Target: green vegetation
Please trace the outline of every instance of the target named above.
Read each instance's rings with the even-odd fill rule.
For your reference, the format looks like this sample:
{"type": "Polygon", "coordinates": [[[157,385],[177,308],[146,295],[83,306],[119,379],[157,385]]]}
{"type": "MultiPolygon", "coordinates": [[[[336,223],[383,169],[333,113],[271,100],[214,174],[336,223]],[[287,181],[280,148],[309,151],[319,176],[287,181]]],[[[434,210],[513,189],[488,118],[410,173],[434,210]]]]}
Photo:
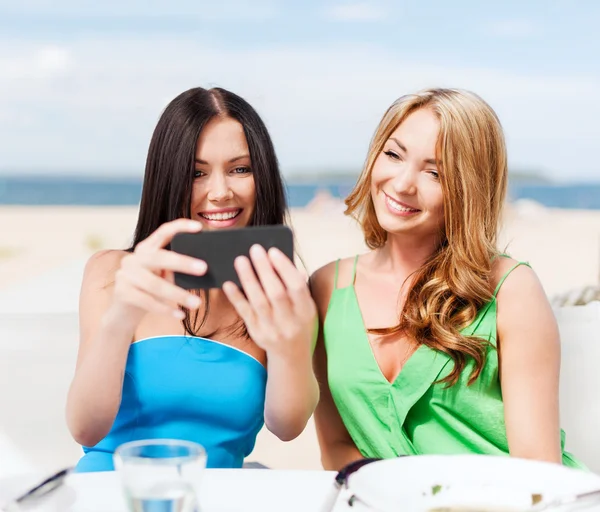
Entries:
{"type": "MultiPolygon", "coordinates": [[[[303,184],[323,182],[344,183],[352,183],[356,181],[360,173],[360,170],[344,169],[327,169],[320,171],[313,169],[286,171],[286,181],[290,184],[303,184]]],[[[509,169],[509,180],[513,183],[544,184],[552,183],[551,179],[544,175],[544,173],[538,170],[522,169],[509,169]]]]}
{"type": "Polygon", "coordinates": [[[99,236],[94,234],[90,234],[86,237],[85,244],[88,249],[92,251],[97,251],[105,248],[105,244],[104,240],[99,236]]]}
{"type": "Polygon", "coordinates": [[[5,246],[1,246],[0,249],[0,260],[4,260],[9,259],[17,255],[20,251],[20,249],[13,247],[5,246]]]}
{"type": "Polygon", "coordinates": [[[551,184],[552,180],[543,173],[538,171],[526,170],[509,170],[509,180],[514,183],[525,183],[538,185],[551,184]]]}

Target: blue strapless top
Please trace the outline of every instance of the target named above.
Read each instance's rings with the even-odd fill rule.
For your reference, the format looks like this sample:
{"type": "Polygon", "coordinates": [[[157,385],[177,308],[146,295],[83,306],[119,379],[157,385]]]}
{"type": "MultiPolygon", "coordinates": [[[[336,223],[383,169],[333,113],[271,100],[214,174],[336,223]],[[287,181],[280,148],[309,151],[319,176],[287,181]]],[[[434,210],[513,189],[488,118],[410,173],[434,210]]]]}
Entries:
{"type": "Polygon", "coordinates": [[[207,450],[207,466],[214,468],[241,468],[245,457],[253,450],[257,434],[264,424],[264,405],[267,373],[263,365],[249,354],[228,345],[204,338],[177,335],[147,338],[132,344],[129,351],[124,379],[121,405],[112,428],[108,435],[94,447],[82,447],[85,453],[76,467],[76,472],[107,471],[114,469],[112,456],[116,448],[123,443],[135,440],[168,438],[197,442],[207,450]]]}

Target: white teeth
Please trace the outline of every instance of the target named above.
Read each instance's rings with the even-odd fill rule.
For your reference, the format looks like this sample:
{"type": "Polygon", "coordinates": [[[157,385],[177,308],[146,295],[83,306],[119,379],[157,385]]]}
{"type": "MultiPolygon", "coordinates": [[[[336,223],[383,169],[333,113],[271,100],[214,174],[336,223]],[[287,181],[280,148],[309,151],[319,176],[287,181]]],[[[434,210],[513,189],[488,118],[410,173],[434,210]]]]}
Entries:
{"type": "Polygon", "coordinates": [[[209,220],[213,220],[220,221],[227,220],[231,219],[235,217],[239,214],[240,210],[236,210],[238,211],[234,211],[223,213],[202,213],[201,216],[209,220]]]}
{"type": "Polygon", "coordinates": [[[388,196],[386,196],[386,199],[388,203],[393,209],[398,211],[401,212],[415,212],[420,210],[405,207],[401,205],[393,200],[388,196]]]}

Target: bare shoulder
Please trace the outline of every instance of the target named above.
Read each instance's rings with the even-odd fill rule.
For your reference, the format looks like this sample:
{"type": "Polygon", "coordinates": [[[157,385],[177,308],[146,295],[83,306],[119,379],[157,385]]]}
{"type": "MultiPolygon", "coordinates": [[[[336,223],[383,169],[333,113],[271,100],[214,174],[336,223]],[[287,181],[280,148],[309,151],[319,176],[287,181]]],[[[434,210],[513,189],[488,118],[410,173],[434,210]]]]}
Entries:
{"type": "Polygon", "coordinates": [[[321,317],[323,317],[328,305],[334,285],[335,267],[337,262],[333,261],[321,267],[311,274],[309,281],[309,285],[312,297],[316,304],[321,317]]]}
{"type": "Polygon", "coordinates": [[[497,293],[497,303],[498,307],[497,320],[498,331],[501,343],[505,347],[509,346],[512,340],[517,340],[516,346],[522,349],[522,339],[527,339],[529,347],[535,345],[536,340],[540,340],[542,346],[548,347],[550,343],[558,343],[558,336],[556,318],[541,282],[533,269],[526,265],[515,266],[519,262],[509,258],[499,258],[494,264],[493,269],[495,286],[506,276],[497,293]]]}
{"type": "Polygon", "coordinates": [[[80,339],[83,344],[92,337],[97,330],[103,316],[111,302],[115,279],[115,275],[120,266],[121,260],[129,253],[119,250],[103,250],[95,253],[89,258],[85,267],[79,298],[79,311],[80,339]]]}
{"type": "Polygon", "coordinates": [[[352,266],[354,259],[353,257],[332,261],[324,265],[315,271],[311,276],[309,282],[311,293],[318,307],[321,316],[326,312],[335,284],[336,265],[338,268],[338,287],[343,286],[345,276],[348,272],[347,281],[350,280],[352,266]]]}
{"type": "Polygon", "coordinates": [[[527,294],[541,295],[545,296],[542,285],[535,271],[528,265],[509,257],[501,257],[496,259],[492,265],[492,283],[495,289],[500,283],[500,288],[497,295],[498,301],[509,298],[511,300],[516,296],[527,294]]]}
{"type": "Polygon", "coordinates": [[[113,282],[115,274],[119,268],[122,260],[129,252],[121,250],[104,250],[94,253],[88,260],[85,267],[83,279],[83,285],[86,286],[103,288],[109,285],[113,282]]]}

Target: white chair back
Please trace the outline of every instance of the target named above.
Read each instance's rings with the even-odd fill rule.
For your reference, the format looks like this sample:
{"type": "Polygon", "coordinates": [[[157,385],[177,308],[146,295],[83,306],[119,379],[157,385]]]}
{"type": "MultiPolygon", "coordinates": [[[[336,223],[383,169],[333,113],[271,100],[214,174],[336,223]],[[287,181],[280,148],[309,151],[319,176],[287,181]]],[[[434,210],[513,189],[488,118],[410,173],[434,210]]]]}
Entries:
{"type": "Polygon", "coordinates": [[[75,463],[82,454],[82,450],[72,439],[66,426],[65,415],[66,395],[74,372],[78,341],[78,313],[34,313],[0,314],[0,475],[14,474],[31,471],[50,472],[75,463]]]}
{"type": "Polygon", "coordinates": [[[566,449],[583,462],[594,472],[600,473],[600,302],[596,301],[583,306],[564,307],[555,309],[561,337],[561,356],[560,397],[561,425],[566,433],[566,449]]]}

